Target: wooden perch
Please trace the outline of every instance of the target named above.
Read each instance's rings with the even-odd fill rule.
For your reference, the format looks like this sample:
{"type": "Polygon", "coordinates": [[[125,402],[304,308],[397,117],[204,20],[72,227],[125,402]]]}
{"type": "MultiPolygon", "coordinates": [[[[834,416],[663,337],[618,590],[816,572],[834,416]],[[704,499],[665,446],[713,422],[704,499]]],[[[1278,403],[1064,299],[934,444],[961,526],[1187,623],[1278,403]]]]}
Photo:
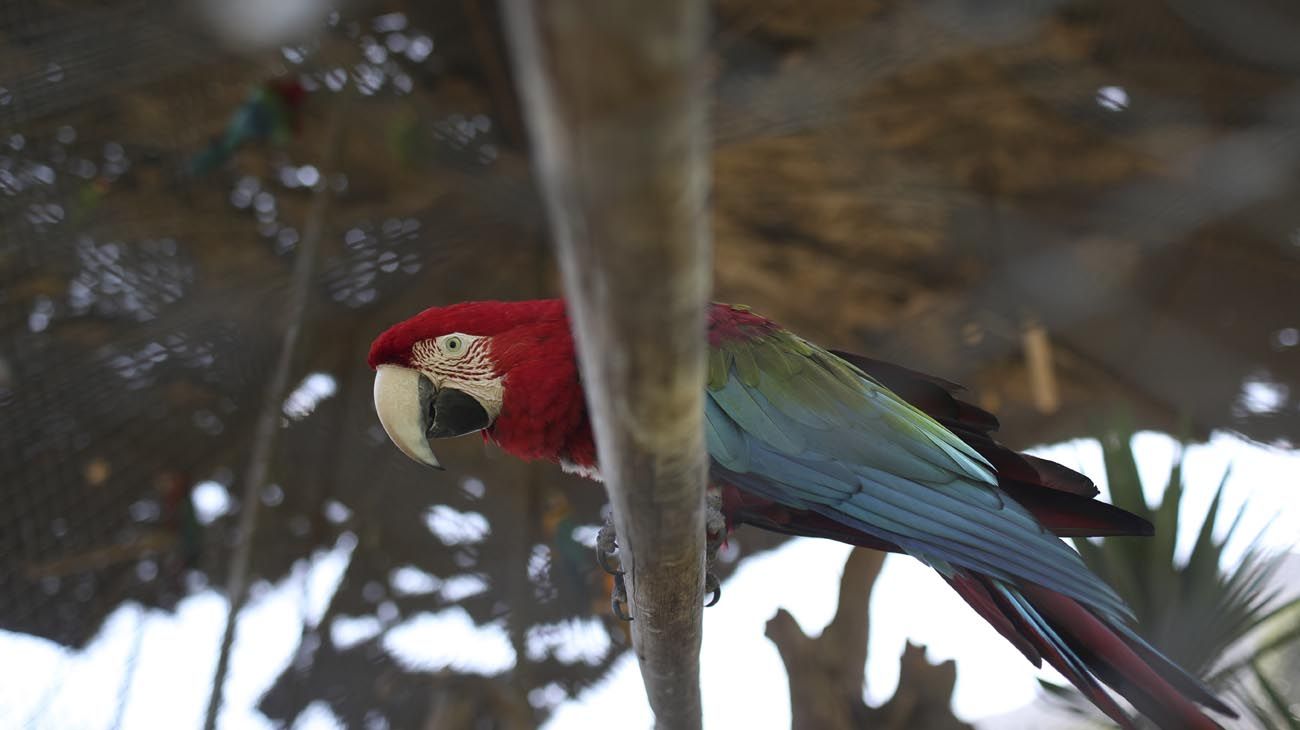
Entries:
{"type": "Polygon", "coordinates": [[[623,567],[627,572],[634,645],[658,728],[700,728],[699,666],[704,578],[704,488],[707,466],[702,427],[705,366],[705,326],[711,271],[706,211],[708,164],[705,57],[707,8],[703,0],[601,0],[505,0],[507,37],[533,151],[534,164],[557,246],[602,473],[611,498],[623,567]]]}
{"type": "Polygon", "coordinates": [[[908,643],[900,660],[900,681],[894,696],[880,708],[869,708],[863,701],[869,629],[868,606],[872,589],[883,564],[885,553],[858,548],[851,553],[844,568],[836,614],[819,637],[808,637],[789,613],[782,609],[767,623],[766,635],[776,644],[790,680],[792,730],[971,730],[969,726],[954,718],[949,707],[956,676],[955,663],[950,660],[933,666],[925,657],[925,649],[908,643]]]}

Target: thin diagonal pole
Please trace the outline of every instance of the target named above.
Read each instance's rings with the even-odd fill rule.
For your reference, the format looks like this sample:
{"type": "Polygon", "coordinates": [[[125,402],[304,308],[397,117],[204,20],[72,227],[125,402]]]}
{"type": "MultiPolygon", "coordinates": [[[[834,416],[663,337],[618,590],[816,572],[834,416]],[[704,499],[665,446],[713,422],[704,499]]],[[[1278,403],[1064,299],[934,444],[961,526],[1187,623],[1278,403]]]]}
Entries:
{"type": "MultiPolygon", "coordinates": [[[[230,604],[205,719],[204,730],[215,730],[223,695],[238,616],[246,600],[248,577],[260,503],[259,494],[267,479],[279,432],[283,406],[296,353],[306,318],[324,224],[331,197],[330,186],[323,182],[315,192],[307,214],[299,249],[292,270],[285,313],[286,326],[255,428],[252,449],[244,479],[238,535],[239,541],[231,558],[225,593],[230,604]]],[[[327,174],[337,166],[346,98],[339,97],[329,117],[325,157],[321,170],[327,174]]]]}

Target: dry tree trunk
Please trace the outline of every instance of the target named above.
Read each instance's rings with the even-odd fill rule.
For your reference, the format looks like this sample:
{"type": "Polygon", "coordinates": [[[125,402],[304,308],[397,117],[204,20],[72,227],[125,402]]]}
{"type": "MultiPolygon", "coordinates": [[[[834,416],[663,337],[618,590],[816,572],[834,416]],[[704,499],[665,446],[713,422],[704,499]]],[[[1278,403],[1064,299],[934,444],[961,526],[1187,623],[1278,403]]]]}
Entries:
{"type": "Polygon", "coordinates": [[[613,506],[622,566],[627,572],[634,646],[658,728],[701,727],[699,672],[704,574],[704,485],[707,469],[703,432],[706,312],[712,276],[706,211],[709,161],[705,64],[707,7],[703,0],[544,0],[505,0],[507,37],[532,145],[535,168],[556,242],[601,469],[613,506]]]}
{"type": "Polygon", "coordinates": [[[866,706],[862,699],[868,648],[870,595],[886,555],[882,552],[858,548],[850,554],[843,572],[836,614],[819,637],[813,638],[804,633],[790,614],[782,609],[767,623],[766,634],[778,648],[789,677],[793,730],[956,730],[970,727],[953,717],[949,707],[955,676],[955,665],[951,660],[932,666],[925,658],[925,649],[908,644],[901,658],[900,684],[893,698],[879,709],[866,706]]]}
{"type": "Polygon", "coordinates": [[[865,708],[862,701],[869,624],[868,605],[872,588],[882,566],[885,553],[859,548],[852,551],[844,568],[836,614],[819,637],[811,638],[804,634],[792,616],[782,609],[767,623],[766,634],[777,646],[789,676],[791,699],[792,727],[796,730],[851,730],[861,726],[860,710],[865,708]]]}

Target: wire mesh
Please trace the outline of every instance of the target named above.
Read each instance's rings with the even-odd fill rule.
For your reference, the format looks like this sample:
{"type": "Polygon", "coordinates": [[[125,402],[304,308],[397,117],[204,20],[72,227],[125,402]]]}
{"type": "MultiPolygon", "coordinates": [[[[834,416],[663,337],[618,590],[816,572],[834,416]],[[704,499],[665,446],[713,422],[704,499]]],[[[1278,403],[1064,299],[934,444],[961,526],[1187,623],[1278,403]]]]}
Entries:
{"type": "MultiPolygon", "coordinates": [[[[601,675],[626,643],[622,627],[596,619],[603,587],[591,573],[594,563],[564,566],[547,545],[570,536],[545,530],[562,518],[569,529],[599,520],[600,492],[511,463],[438,481],[467,487],[435,490],[426,475],[390,458],[368,403],[364,357],[370,340],[387,322],[459,292],[455,281],[475,277],[502,290],[541,286],[542,277],[503,276],[500,259],[543,271],[544,252],[525,169],[511,154],[475,96],[439,93],[457,49],[434,53],[435,31],[391,10],[332,16],[320,37],[251,57],[228,54],[168,3],[130,2],[103,6],[8,2],[0,12],[5,72],[0,80],[0,229],[0,324],[6,332],[0,386],[0,615],[3,627],[79,649],[117,629],[132,635],[110,727],[124,721],[147,609],[181,610],[181,603],[220,589],[236,546],[251,540],[252,601],[288,581],[309,605],[308,564],[324,550],[345,545],[346,569],[325,610],[304,608],[297,657],[268,690],[262,709],[286,722],[323,697],[347,726],[414,726],[433,704],[465,701],[460,695],[434,695],[429,669],[404,663],[383,647],[384,633],[408,619],[459,607],[477,624],[506,626],[519,658],[497,702],[533,724],[548,705],[526,699],[539,686],[572,693],[601,675]],[[239,534],[241,478],[284,321],[290,267],[302,243],[309,200],[321,188],[331,193],[300,355],[293,360],[292,392],[281,409],[281,436],[268,483],[257,487],[262,517],[253,534],[239,534]],[[196,159],[218,148],[231,126],[273,79],[297,79],[308,92],[301,115],[283,141],[256,132],[211,169],[196,173],[196,159]],[[607,637],[608,650],[577,659],[526,648],[578,617],[607,637]],[[347,97],[359,100],[343,118],[342,163],[326,170],[322,120],[347,97]],[[487,240],[502,256],[488,261],[474,253],[487,240]],[[357,625],[365,638],[330,638],[357,625]]],[[[25,722],[37,727],[59,726],[61,692],[57,673],[25,722]]]]}
{"type": "MultiPolygon", "coordinates": [[[[519,464],[475,442],[452,443],[438,479],[395,457],[372,412],[365,350],[383,327],[435,303],[555,294],[545,234],[491,2],[363,3],[328,12],[317,33],[255,53],[235,53],[217,42],[191,12],[160,1],[3,0],[0,24],[0,629],[77,649],[121,635],[121,662],[104,726],[138,726],[132,698],[151,651],[144,626],[218,600],[236,546],[251,540],[252,602],[293,594],[298,617],[287,661],[261,689],[258,711],[286,725],[324,703],[346,727],[406,727],[492,716],[504,727],[534,726],[559,702],[602,678],[627,647],[624,628],[607,617],[608,586],[585,553],[604,500],[600,490],[544,466],[519,464]],[[240,498],[253,429],[284,328],[287,290],[314,194],[330,191],[305,329],[268,483],[255,489],[263,515],[254,534],[239,534],[240,498]],[[484,668],[402,653],[392,637],[462,613],[473,626],[497,632],[512,658],[484,668]],[[242,144],[223,146],[239,120],[260,120],[257,104],[288,79],[301,84],[304,100],[280,126],[243,128],[242,144]],[[327,167],[326,118],[345,100],[338,167],[327,167]],[[324,600],[317,580],[329,554],[346,566],[324,600]]],[[[1294,300],[1300,263],[1295,202],[1299,118],[1292,48],[1267,43],[1241,56],[1239,37],[1256,35],[1246,14],[1223,26],[1198,2],[1001,3],[1001,12],[974,16],[955,3],[827,3],[802,13],[775,3],[717,2],[714,221],[719,299],[750,301],[810,337],[971,381],[985,406],[999,408],[1013,444],[1082,434],[1107,403],[1135,403],[1146,422],[1171,428],[1185,416],[1200,433],[1225,426],[1274,443],[1293,443],[1300,419],[1294,300]],[[1062,414],[1039,414],[1021,391],[1020,328],[1031,320],[1048,328],[1062,374],[1062,414]],[[1269,385],[1265,406],[1241,398],[1247,383],[1269,385]]],[[[69,727],[68,662],[55,669],[11,726],[69,727]]],[[[740,535],[747,551],[773,545],[775,537],[740,535]]]]}

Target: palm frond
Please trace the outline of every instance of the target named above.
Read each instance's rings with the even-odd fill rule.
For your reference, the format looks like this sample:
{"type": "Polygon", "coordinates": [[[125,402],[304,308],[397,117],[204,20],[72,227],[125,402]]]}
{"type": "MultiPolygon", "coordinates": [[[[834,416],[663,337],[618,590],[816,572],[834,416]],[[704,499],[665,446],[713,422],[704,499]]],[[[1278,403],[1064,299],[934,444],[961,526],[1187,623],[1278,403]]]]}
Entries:
{"type": "MultiPolygon", "coordinates": [[[[1237,510],[1223,536],[1215,537],[1231,467],[1224,472],[1186,560],[1176,560],[1176,545],[1180,524],[1180,505],[1185,491],[1182,452],[1175,460],[1159,504],[1151,508],[1144,497],[1130,430],[1123,428],[1101,439],[1112,503],[1150,520],[1155,526],[1154,538],[1113,537],[1102,540],[1074,540],[1085,562],[1133,607],[1141,634],[1172,659],[1205,679],[1213,689],[1230,697],[1261,728],[1298,728],[1279,683],[1268,674],[1266,659],[1273,654],[1300,647],[1300,597],[1277,606],[1279,594],[1274,579],[1284,557],[1262,550],[1257,533],[1233,571],[1223,571],[1224,546],[1237,536],[1244,508],[1237,510]]],[[[1041,683],[1055,704],[1076,712],[1095,712],[1073,688],[1041,683]]]]}
{"type": "MultiPolygon", "coordinates": [[[[1258,663],[1251,662],[1250,668],[1254,678],[1260,687],[1265,703],[1261,703],[1262,707],[1281,720],[1282,726],[1290,730],[1300,730],[1300,721],[1290,708],[1289,704],[1282,694],[1261,669],[1258,663]]],[[[1256,716],[1262,718],[1262,712],[1256,716]]]]}

